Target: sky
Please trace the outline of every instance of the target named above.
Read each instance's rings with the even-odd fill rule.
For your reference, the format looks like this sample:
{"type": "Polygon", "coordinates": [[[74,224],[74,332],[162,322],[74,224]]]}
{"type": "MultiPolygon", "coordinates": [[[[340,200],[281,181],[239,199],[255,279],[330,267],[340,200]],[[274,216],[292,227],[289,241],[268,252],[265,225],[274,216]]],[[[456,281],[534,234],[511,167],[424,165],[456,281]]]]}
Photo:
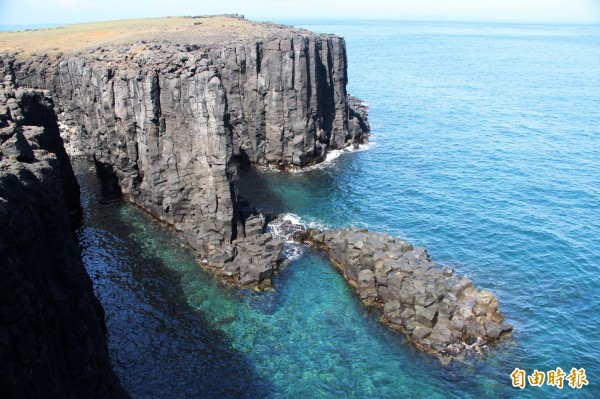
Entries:
{"type": "Polygon", "coordinates": [[[252,20],[282,22],[295,19],[377,19],[506,22],[567,23],[600,24],[600,0],[219,0],[32,0],[0,0],[0,25],[13,25],[62,24],[116,19],[233,13],[243,14],[247,18],[252,20]]]}

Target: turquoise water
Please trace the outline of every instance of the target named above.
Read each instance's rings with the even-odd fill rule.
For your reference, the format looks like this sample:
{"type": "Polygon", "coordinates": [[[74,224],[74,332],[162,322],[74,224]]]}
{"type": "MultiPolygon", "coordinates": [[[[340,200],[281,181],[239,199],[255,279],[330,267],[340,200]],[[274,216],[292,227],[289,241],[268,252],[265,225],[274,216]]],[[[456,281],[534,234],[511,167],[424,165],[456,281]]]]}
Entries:
{"type": "Polygon", "coordinates": [[[494,291],[506,316],[516,329],[512,338],[493,348],[487,357],[444,365],[412,348],[402,336],[389,331],[378,322],[379,313],[365,309],[339,275],[322,256],[307,250],[274,279],[275,291],[259,294],[228,288],[197,268],[192,255],[177,236],[133,207],[102,196],[85,166],[79,165],[88,220],[80,232],[85,259],[107,313],[110,351],[122,380],[135,397],[293,397],[408,398],[600,397],[600,366],[597,334],[600,322],[600,28],[589,27],[414,23],[297,24],[314,30],[346,36],[349,62],[349,91],[369,103],[374,140],[366,151],[347,153],[320,168],[301,174],[251,171],[243,174],[242,194],[269,211],[293,213],[307,222],[333,227],[355,225],[398,235],[425,246],[436,263],[452,263],[460,274],[468,275],[477,286],[494,291]],[[580,390],[528,387],[522,391],[511,387],[509,375],[516,366],[527,371],[585,368],[589,385],[580,390]]]}

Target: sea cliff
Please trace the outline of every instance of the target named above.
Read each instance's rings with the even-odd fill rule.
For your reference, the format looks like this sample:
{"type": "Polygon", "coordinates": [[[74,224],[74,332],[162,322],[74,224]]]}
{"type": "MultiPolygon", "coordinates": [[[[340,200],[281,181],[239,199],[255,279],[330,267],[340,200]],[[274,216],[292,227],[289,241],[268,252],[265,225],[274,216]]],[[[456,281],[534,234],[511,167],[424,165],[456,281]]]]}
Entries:
{"type": "MultiPolygon", "coordinates": [[[[253,210],[238,192],[238,169],[260,164],[281,169],[300,168],[324,161],[328,151],[366,142],[369,126],[362,102],[348,95],[346,46],[343,38],[277,25],[251,22],[238,18],[181,18],[82,25],[66,32],[50,30],[39,44],[25,32],[20,40],[30,40],[29,52],[18,47],[18,39],[0,35],[5,51],[0,54],[0,68],[4,69],[7,84],[30,87],[52,97],[59,112],[63,134],[73,154],[81,154],[94,161],[101,179],[121,191],[130,201],[180,231],[197,255],[198,262],[243,285],[266,284],[282,262],[282,242],[266,231],[267,217],[253,210]]],[[[473,288],[469,280],[435,268],[424,251],[389,236],[351,230],[305,232],[301,239],[328,253],[365,302],[383,307],[385,320],[403,331],[422,348],[443,355],[457,356],[469,348],[478,348],[512,330],[503,321],[496,298],[491,293],[473,288]]],[[[53,152],[38,140],[17,132],[9,136],[5,152],[22,164],[46,155],[31,153],[35,146],[53,152]]],[[[75,182],[71,171],[64,171],[66,156],[61,146],[54,149],[62,175],[62,195],[69,203],[75,182]]],[[[4,119],[17,121],[18,110],[10,108],[4,119]]],[[[66,205],[76,220],[77,201],[66,205]]],[[[52,123],[52,135],[57,136],[56,124],[52,123]]],[[[18,93],[15,98],[29,98],[18,93]]]]}
{"type": "Polygon", "coordinates": [[[78,397],[128,398],[111,366],[105,339],[104,310],[94,295],[91,281],[82,262],[71,228],[80,218],[79,189],[61,140],[49,93],[38,90],[16,89],[10,79],[0,84],[0,252],[0,358],[3,366],[0,375],[0,391],[4,397],[16,398],[35,397],[55,398],[78,397]]]}
{"type": "Polygon", "coordinates": [[[254,228],[247,229],[248,218],[253,217],[252,226],[265,218],[243,211],[238,193],[236,166],[271,165],[281,169],[306,166],[323,161],[328,151],[363,142],[368,129],[365,113],[349,106],[346,48],[343,38],[265,23],[254,23],[238,18],[218,18],[159,19],[150,31],[139,34],[129,28],[130,36],[96,34],[89,39],[55,48],[49,43],[33,54],[4,52],[0,58],[0,66],[19,85],[50,90],[63,116],[61,121],[70,133],[67,138],[70,147],[94,160],[107,181],[114,180],[129,200],[179,230],[198,254],[199,261],[244,284],[257,283],[269,277],[281,261],[281,244],[254,228]]]}

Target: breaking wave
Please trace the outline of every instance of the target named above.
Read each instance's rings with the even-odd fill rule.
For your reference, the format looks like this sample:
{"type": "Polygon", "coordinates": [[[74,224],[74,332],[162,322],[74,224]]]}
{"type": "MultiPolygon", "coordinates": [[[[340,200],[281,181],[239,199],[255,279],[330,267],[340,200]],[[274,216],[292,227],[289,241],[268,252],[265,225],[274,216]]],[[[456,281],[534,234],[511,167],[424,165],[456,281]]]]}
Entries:
{"type": "Polygon", "coordinates": [[[325,228],[321,223],[312,221],[308,223],[297,215],[290,213],[280,215],[277,219],[270,222],[267,227],[267,231],[272,234],[274,238],[278,239],[284,242],[284,247],[283,252],[286,258],[290,260],[298,259],[303,253],[306,247],[305,245],[295,241],[293,237],[296,232],[301,232],[306,230],[306,228],[325,228]]]}

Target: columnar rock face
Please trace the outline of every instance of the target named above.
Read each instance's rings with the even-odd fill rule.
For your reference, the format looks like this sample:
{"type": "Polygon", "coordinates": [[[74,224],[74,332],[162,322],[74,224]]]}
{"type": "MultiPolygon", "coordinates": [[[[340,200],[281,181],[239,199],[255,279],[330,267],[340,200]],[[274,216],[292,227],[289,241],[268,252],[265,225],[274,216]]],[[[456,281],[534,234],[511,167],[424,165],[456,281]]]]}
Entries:
{"type": "MultiPolygon", "coordinates": [[[[280,251],[269,257],[245,257],[243,262],[234,261],[246,246],[245,221],[238,208],[236,164],[272,164],[281,168],[306,166],[324,160],[327,151],[365,140],[368,127],[365,113],[351,110],[348,105],[346,48],[343,38],[266,24],[245,23],[258,34],[244,40],[228,40],[215,44],[194,36],[188,42],[181,39],[144,41],[73,51],[68,54],[48,54],[25,56],[4,54],[0,64],[19,84],[51,90],[65,117],[65,123],[75,129],[74,137],[69,138],[89,157],[93,158],[105,174],[114,174],[122,190],[131,201],[180,230],[205,264],[219,268],[245,282],[256,282],[249,278],[248,259],[264,268],[276,268],[280,251]]],[[[267,235],[251,239],[271,241],[267,235]]]]}
{"type": "Polygon", "coordinates": [[[426,350],[442,356],[456,356],[471,350],[478,350],[487,343],[495,341],[512,330],[512,326],[504,323],[503,314],[499,311],[497,299],[491,292],[474,288],[469,278],[453,275],[453,269],[436,267],[430,260],[425,249],[389,235],[354,229],[328,230],[309,230],[297,233],[297,237],[326,252],[342,270],[346,279],[356,287],[361,298],[367,305],[383,306],[383,317],[393,327],[405,332],[413,342],[426,350]]]}
{"type": "Polygon", "coordinates": [[[69,224],[69,218],[73,222],[79,214],[79,190],[60,138],[56,118],[52,111],[52,102],[47,93],[13,88],[11,81],[0,84],[0,225],[0,357],[2,368],[0,375],[0,391],[3,397],[72,398],[94,397],[111,398],[127,397],[111,367],[107,352],[103,309],[93,294],[92,285],[83,264],[69,224]]]}

